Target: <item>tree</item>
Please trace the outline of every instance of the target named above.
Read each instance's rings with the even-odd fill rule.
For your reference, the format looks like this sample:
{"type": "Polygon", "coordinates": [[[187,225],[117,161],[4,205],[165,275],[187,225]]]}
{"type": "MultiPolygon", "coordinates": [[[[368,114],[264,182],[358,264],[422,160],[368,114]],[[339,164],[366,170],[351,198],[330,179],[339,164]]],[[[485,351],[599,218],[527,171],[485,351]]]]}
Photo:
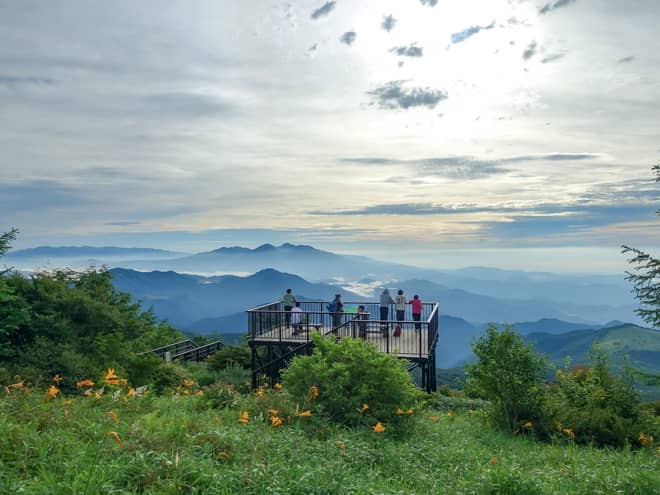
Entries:
{"type": "MultiPolygon", "coordinates": [[[[4,356],[11,356],[16,353],[9,341],[9,336],[27,321],[27,314],[23,302],[15,293],[12,287],[8,285],[6,276],[7,270],[0,272],[0,359],[4,356]]],[[[18,233],[18,229],[12,227],[9,231],[0,235],[0,257],[7,253],[11,247],[11,242],[15,240],[18,233]]]]}
{"type": "MultiPolygon", "coordinates": [[[[626,280],[630,281],[633,287],[632,290],[640,304],[636,312],[643,320],[654,327],[660,327],[660,260],[636,248],[622,245],[622,253],[630,253],[634,256],[628,260],[633,267],[634,272],[626,271],[627,275],[626,280]]],[[[660,164],[651,167],[656,176],[655,182],[660,182],[660,164]]],[[[655,213],[660,217],[660,209],[655,213]]]]}
{"type": "Polygon", "coordinates": [[[536,419],[540,414],[540,407],[542,396],[541,378],[544,364],[544,360],[529,345],[525,345],[512,326],[506,324],[501,332],[496,325],[491,323],[484,334],[471,346],[479,361],[468,366],[468,377],[467,385],[468,391],[474,392],[491,401],[492,406],[491,415],[494,422],[511,432],[520,427],[522,422],[536,419]]]}
{"type": "Polygon", "coordinates": [[[12,227],[9,231],[4,233],[0,235],[0,257],[4,255],[11,247],[11,242],[15,240],[18,233],[18,229],[12,227]]]}

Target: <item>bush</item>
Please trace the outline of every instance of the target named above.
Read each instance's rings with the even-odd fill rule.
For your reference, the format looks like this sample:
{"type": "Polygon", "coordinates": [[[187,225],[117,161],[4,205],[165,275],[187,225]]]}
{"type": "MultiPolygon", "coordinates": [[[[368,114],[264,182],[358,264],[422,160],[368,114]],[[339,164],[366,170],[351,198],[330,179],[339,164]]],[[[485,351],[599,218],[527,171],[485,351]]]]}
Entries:
{"type": "Polygon", "coordinates": [[[234,345],[228,345],[223,347],[207,358],[206,363],[207,361],[209,367],[214,370],[223,370],[231,365],[238,365],[245,369],[251,369],[251,352],[248,346],[234,345]]]}
{"type": "Polygon", "coordinates": [[[446,412],[461,412],[479,410],[486,408],[489,404],[487,401],[480,399],[476,399],[455,395],[447,395],[437,392],[430,397],[429,406],[435,410],[446,412]]]}
{"type": "Polygon", "coordinates": [[[501,332],[495,324],[489,324],[485,333],[473,346],[473,351],[479,360],[468,367],[467,390],[491,401],[490,417],[495,424],[511,432],[519,428],[522,422],[536,419],[540,415],[541,393],[541,378],[544,360],[534,352],[530,346],[523,344],[521,337],[507,324],[501,332]]]}
{"type": "Polygon", "coordinates": [[[315,411],[333,421],[349,425],[367,424],[374,425],[378,421],[391,426],[401,426],[409,415],[400,413],[413,407],[421,396],[421,392],[415,387],[404,363],[393,356],[379,352],[370,344],[360,339],[345,338],[338,342],[315,334],[313,356],[296,356],[289,367],[282,372],[282,382],[285,388],[292,397],[300,398],[308,396],[312,387],[318,387],[318,396],[314,402],[315,411]]]}
{"type": "Polygon", "coordinates": [[[188,375],[187,370],[176,364],[162,362],[160,366],[154,370],[154,373],[152,378],[153,382],[153,389],[155,393],[159,394],[164,392],[169,389],[173,389],[180,385],[188,375]]]}
{"type": "Polygon", "coordinates": [[[547,387],[544,403],[545,418],[539,426],[538,432],[549,438],[560,439],[599,446],[607,445],[620,447],[628,443],[640,445],[639,432],[658,437],[657,426],[653,426],[652,415],[642,407],[639,396],[635,390],[629,372],[620,377],[611,375],[608,361],[604,353],[596,348],[592,351],[593,367],[582,366],[571,369],[567,366],[557,372],[555,381],[547,387]]]}

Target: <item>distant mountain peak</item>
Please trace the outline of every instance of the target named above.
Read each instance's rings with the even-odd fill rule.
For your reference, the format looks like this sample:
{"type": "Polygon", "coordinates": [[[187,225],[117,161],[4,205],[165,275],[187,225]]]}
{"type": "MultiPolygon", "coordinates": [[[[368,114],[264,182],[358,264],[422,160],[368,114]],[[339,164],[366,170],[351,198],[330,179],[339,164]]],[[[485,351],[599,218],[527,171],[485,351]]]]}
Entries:
{"type": "Polygon", "coordinates": [[[260,252],[271,251],[276,249],[275,246],[269,243],[264,243],[266,244],[263,244],[254,249],[254,252],[260,252]]]}

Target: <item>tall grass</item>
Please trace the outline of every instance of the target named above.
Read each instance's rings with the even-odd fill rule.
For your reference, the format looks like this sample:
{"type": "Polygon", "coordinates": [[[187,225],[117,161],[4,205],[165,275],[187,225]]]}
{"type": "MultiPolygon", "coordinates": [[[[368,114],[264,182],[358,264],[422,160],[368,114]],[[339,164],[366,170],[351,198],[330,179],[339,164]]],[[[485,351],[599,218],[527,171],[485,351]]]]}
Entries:
{"type": "Polygon", "coordinates": [[[53,494],[143,493],[148,494],[273,494],[277,493],[358,494],[431,494],[573,494],[616,493],[650,495],[660,486],[660,458],[654,449],[616,450],[539,443],[530,436],[511,437],[484,427],[476,412],[452,413],[429,410],[415,413],[417,421],[404,438],[390,436],[389,432],[376,433],[367,428],[349,429],[326,424],[321,428],[307,429],[302,421],[274,427],[263,417],[252,415],[246,425],[237,421],[252,399],[240,395],[221,409],[212,409],[210,397],[184,396],[113,398],[107,395],[97,398],[56,398],[45,403],[42,393],[4,395],[0,400],[0,493],[53,494]]]}

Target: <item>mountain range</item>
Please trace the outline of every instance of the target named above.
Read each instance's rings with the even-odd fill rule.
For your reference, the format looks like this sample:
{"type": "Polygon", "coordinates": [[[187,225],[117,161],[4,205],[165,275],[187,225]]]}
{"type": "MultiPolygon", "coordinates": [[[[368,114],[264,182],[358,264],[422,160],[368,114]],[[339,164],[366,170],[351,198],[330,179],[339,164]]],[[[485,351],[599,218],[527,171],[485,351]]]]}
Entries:
{"type": "MultiPolygon", "coordinates": [[[[72,268],[86,267],[91,264],[145,271],[174,271],[181,273],[208,275],[231,274],[252,274],[266,268],[297,275],[313,283],[339,284],[344,289],[373,298],[381,286],[398,287],[402,281],[417,280],[437,284],[428,288],[432,297],[447,296],[439,287],[516,302],[531,300],[542,304],[551,305],[542,317],[556,317],[572,321],[593,322],[604,322],[610,319],[638,322],[634,313],[635,302],[623,275],[570,275],[479,267],[450,270],[414,267],[396,263],[379,261],[366,257],[332,253],[309,246],[285,243],[279,246],[265,244],[253,249],[242,247],[224,247],[211,251],[191,255],[167,251],[135,248],[45,247],[10,252],[5,259],[5,263],[25,270],[39,267],[56,265],[59,261],[72,268]],[[581,313],[583,306],[598,309],[581,313]]],[[[513,320],[534,319],[536,316],[517,315],[513,320]]],[[[510,319],[505,313],[497,318],[510,319]]]]}

